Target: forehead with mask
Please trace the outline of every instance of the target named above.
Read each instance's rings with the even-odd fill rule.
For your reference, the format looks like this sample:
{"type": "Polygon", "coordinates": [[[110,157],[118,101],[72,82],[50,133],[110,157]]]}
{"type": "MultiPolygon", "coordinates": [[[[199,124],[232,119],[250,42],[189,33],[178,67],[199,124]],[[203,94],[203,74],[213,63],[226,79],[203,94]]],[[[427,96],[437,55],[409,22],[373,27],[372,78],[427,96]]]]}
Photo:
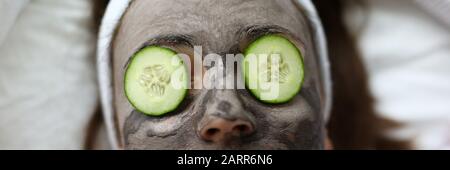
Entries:
{"type": "MultiPolygon", "coordinates": [[[[313,27],[301,4],[295,1],[285,0],[212,0],[208,1],[198,0],[133,0],[128,4],[116,28],[109,46],[111,83],[111,118],[107,120],[113,129],[113,137],[119,148],[132,149],[323,149],[325,136],[325,93],[323,72],[317,48],[317,43],[313,35],[313,27]],[[290,86],[286,89],[300,89],[287,101],[278,103],[262,101],[248,89],[230,88],[222,89],[190,88],[180,100],[168,97],[166,103],[180,102],[175,107],[166,113],[155,115],[148,114],[134,104],[126,92],[126,76],[131,64],[146,62],[133,60],[145,49],[154,48],[166,49],[171,52],[187,54],[191,62],[184,62],[191,77],[195,77],[194,67],[199,67],[194,61],[194,55],[199,53],[198,47],[201,47],[200,57],[204,59],[209,53],[222,57],[224,65],[238,66],[240,64],[225,62],[226,54],[244,54],[253,44],[265,37],[277,37],[280,41],[267,41],[274,46],[282,46],[287,42],[299,52],[302,62],[302,84],[290,86]]],[[[212,68],[201,64],[200,72],[205,73],[212,68]]],[[[147,59],[151,62],[162,60],[157,55],[147,59]]],[[[238,74],[225,70],[225,76],[239,76],[238,74]]],[[[151,106],[150,108],[164,107],[166,102],[158,106],[151,106]]],[[[297,68],[293,63],[287,64],[297,68]]]]}

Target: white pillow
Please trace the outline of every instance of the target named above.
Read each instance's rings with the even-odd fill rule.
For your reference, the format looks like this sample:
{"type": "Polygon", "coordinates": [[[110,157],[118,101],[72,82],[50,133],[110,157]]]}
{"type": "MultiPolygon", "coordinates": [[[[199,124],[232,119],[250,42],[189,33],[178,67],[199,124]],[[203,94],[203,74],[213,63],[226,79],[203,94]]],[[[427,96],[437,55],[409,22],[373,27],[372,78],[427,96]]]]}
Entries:
{"type": "Polygon", "coordinates": [[[378,0],[376,1],[366,1],[368,9],[358,8],[349,8],[347,15],[348,24],[356,37],[363,56],[364,62],[369,72],[371,90],[376,100],[376,109],[380,116],[406,124],[403,128],[396,129],[386,133],[392,138],[413,140],[416,149],[450,149],[450,31],[443,21],[437,18],[414,1],[406,0],[378,0]]]}
{"type": "Polygon", "coordinates": [[[65,1],[55,0],[34,0],[29,2],[14,0],[0,0],[0,16],[2,23],[0,27],[4,40],[0,47],[0,149],[82,149],[85,136],[86,126],[97,105],[98,100],[95,73],[95,36],[92,27],[92,0],[65,1]],[[4,18],[9,19],[8,24],[4,25],[4,18]],[[5,8],[12,11],[4,11],[5,8]]]}

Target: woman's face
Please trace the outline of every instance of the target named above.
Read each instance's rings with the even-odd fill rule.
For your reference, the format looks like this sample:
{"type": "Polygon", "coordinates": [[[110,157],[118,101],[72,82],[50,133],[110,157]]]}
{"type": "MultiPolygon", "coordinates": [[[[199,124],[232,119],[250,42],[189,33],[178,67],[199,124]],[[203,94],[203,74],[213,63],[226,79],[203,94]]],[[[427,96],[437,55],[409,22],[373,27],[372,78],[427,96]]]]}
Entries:
{"type": "Polygon", "coordinates": [[[116,125],[119,130],[119,135],[126,149],[322,149],[324,136],[323,115],[321,115],[317,66],[315,62],[316,55],[314,50],[308,25],[304,16],[294,2],[282,0],[166,0],[134,0],[127,10],[118,29],[112,45],[115,107],[117,120],[116,125]],[[207,54],[214,53],[221,55],[242,53],[253,40],[267,34],[275,34],[283,36],[291,41],[303,54],[305,78],[301,91],[288,103],[280,104],[267,104],[258,100],[245,89],[191,89],[179,107],[175,111],[162,116],[155,117],[146,115],[134,109],[126,98],[124,91],[124,75],[129,58],[145,45],[160,46],[169,48],[179,53],[194,54],[194,46],[201,46],[203,57],[207,54]]]}

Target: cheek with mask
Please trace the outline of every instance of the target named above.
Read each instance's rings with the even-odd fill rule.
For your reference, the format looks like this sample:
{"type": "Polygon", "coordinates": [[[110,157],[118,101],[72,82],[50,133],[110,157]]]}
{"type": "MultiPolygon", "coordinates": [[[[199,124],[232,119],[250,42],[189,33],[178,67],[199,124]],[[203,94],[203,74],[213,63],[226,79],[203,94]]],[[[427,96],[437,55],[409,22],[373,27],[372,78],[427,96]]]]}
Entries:
{"type": "Polygon", "coordinates": [[[326,137],[325,127],[329,112],[331,96],[327,57],[321,26],[311,2],[307,1],[263,0],[202,1],[198,0],[135,0],[128,2],[111,1],[107,10],[100,34],[98,66],[104,115],[112,145],[119,149],[323,149],[326,137]]]}

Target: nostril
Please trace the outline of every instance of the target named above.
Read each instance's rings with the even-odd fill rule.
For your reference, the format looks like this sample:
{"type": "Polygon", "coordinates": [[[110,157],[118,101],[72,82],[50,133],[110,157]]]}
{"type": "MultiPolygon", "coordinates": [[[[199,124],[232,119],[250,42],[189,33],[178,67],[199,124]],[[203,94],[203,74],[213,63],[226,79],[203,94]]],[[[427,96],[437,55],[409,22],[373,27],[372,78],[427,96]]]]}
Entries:
{"type": "Polygon", "coordinates": [[[241,124],[243,125],[238,125],[233,128],[233,131],[245,132],[248,131],[249,127],[246,125],[241,124]]]}
{"type": "Polygon", "coordinates": [[[250,133],[251,133],[252,129],[251,126],[250,126],[246,124],[239,124],[235,126],[234,126],[232,130],[233,132],[237,132],[241,134],[242,135],[246,135],[250,133]]]}
{"type": "Polygon", "coordinates": [[[210,137],[215,135],[216,134],[220,132],[220,129],[214,128],[210,128],[212,129],[208,129],[206,132],[206,135],[210,137]]]}
{"type": "Polygon", "coordinates": [[[222,130],[216,127],[212,127],[208,128],[204,128],[206,129],[202,131],[201,135],[204,140],[209,141],[213,141],[213,142],[221,139],[221,136],[223,132],[222,130]]]}

